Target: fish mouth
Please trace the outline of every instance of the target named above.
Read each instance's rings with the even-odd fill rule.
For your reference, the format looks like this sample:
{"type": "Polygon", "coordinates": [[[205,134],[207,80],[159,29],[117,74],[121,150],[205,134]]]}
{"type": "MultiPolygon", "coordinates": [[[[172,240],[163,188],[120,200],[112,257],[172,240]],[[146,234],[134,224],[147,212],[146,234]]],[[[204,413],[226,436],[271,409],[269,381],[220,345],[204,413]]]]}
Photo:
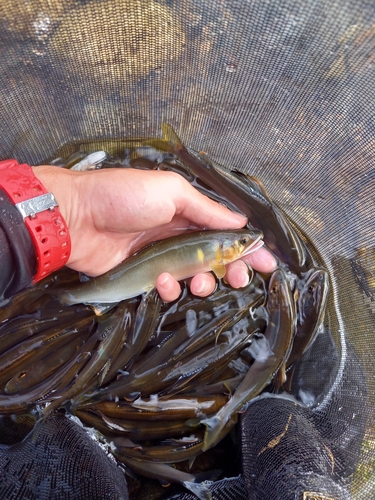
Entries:
{"type": "Polygon", "coordinates": [[[242,255],[241,257],[243,257],[258,250],[259,249],[264,245],[264,241],[261,238],[263,237],[259,236],[254,240],[254,241],[245,251],[242,255]]]}

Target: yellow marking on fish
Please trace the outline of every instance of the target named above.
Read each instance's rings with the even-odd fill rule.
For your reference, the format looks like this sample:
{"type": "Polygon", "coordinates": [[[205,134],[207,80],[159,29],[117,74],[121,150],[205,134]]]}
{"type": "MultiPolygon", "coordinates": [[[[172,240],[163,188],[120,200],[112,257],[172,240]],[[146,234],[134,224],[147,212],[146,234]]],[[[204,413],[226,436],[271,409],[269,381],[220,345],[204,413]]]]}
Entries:
{"type": "Polygon", "coordinates": [[[222,250],[220,246],[218,246],[216,252],[216,260],[221,263],[223,260],[223,254],[222,250]]]}
{"type": "Polygon", "coordinates": [[[243,248],[240,244],[238,240],[235,240],[232,246],[225,249],[224,251],[220,252],[221,259],[226,263],[230,262],[234,260],[239,256],[241,255],[243,248]]]}
{"type": "Polygon", "coordinates": [[[197,257],[199,262],[202,263],[204,262],[204,253],[202,249],[200,248],[198,248],[197,251],[197,257]]]}
{"type": "Polygon", "coordinates": [[[268,449],[271,449],[278,445],[283,437],[284,437],[288,430],[289,425],[292,418],[292,414],[290,414],[287,423],[283,432],[278,436],[277,436],[270,441],[258,454],[257,456],[258,456],[268,449]]]}

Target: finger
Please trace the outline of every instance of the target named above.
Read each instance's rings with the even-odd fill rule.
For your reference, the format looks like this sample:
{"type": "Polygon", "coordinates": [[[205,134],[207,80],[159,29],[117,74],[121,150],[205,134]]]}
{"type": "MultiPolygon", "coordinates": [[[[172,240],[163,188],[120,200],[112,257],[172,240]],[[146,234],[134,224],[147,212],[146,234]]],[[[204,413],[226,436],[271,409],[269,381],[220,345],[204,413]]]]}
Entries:
{"type": "Polygon", "coordinates": [[[277,268],[278,264],[276,259],[271,252],[264,247],[262,247],[257,250],[245,256],[242,260],[249,264],[251,267],[260,272],[267,273],[271,273],[277,268]]]}
{"type": "Polygon", "coordinates": [[[190,290],[192,294],[201,297],[205,297],[211,294],[215,289],[216,285],[216,281],[213,275],[209,273],[200,273],[193,277],[190,283],[190,290]]]}
{"type": "Polygon", "coordinates": [[[181,288],[178,282],[168,273],[163,273],[158,276],[156,283],[156,287],[160,296],[164,302],[170,302],[176,300],[179,296],[181,292],[181,288]]]}
{"type": "Polygon", "coordinates": [[[249,269],[245,262],[241,260],[238,260],[227,265],[227,269],[225,279],[233,288],[241,288],[246,286],[249,282],[250,277],[249,276],[249,269]]]}
{"type": "Polygon", "coordinates": [[[222,205],[202,194],[186,182],[181,186],[181,190],[177,190],[175,198],[176,210],[181,215],[202,227],[207,227],[212,229],[233,228],[241,228],[245,226],[247,222],[247,218],[241,214],[233,212],[222,205]]]}

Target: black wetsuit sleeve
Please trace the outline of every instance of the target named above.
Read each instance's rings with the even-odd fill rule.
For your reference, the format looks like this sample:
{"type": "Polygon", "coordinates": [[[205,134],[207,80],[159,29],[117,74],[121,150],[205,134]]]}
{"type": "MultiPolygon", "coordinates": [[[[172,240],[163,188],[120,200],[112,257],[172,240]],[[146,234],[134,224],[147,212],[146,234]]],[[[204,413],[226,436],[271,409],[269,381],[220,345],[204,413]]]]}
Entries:
{"type": "Polygon", "coordinates": [[[11,201],[7,194],[0,188],[0,307],[2,301],[10,297],[30,285],[36,270],[36,254],[31,237],[23,221],[22,217],[11,201]]]}

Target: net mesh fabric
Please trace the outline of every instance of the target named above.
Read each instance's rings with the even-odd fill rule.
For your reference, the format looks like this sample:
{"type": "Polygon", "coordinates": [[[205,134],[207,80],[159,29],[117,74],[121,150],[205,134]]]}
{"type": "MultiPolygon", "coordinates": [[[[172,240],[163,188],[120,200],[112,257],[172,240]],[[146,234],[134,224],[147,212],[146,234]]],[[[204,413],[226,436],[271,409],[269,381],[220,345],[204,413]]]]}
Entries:
{"type": "Polygon", "coordinates": [[[31,433],[21,442],[15,444],[6,450],[0,452],[0,493],[2,499],[60,499],[83,498],[128,500],[127,489],[124,474],[110,460],[103,450],[94,442],[80,426],[60,415],[55,415],[47,420],[36,425],[31,433]]]}
{"type": "MultiPolygon", "coordinates": [[[[31,0],[27,2],[2,0],[0,10],[0,101],[1,159],[12,157],[36,165],[51,160],[58,149],[67,155],[74,149],[69,144],[91,139],[159,136],[161,121],[172,124],[186,145],[197,151],[203,150],[215,161],[227,167],[248,172],[262,180],[271,197],[310,238],[321,261],[330,273],[331,291],[325,333],[321,336],[328,344],[318,342],[299,366],[292,393],[311,405],[306,410],[285,399],[263,399],[252,404],[242,421],[243,477],[219,481],[212,486],[214,498],[292,498],[292,492],[317,492],[322,497],[368,499],[375,495],[374,467],[375,459],[373,336],[374,314],[374,126],[374,83],[375,7],[370,1],[220,1],[149,1],[137,0],[75,1],[31,0]],[[302,462],[315,482],[293,481],[298,475],[293,466],[302,462]]],[[[19,445],[1,451],[1,462],[14,472],[4,485],[10,485],[1,498],[37,498],[48,497],[61,499],[67,490],[72,498],[128,498],[119,471],[79,427],[60,416],[43,423],[19,445]],[[58,467],[51,456],[53,447],[65,449],[58,467]],[[27,466],[18,461],[22,458],[26,464],[34,463],[26,479],[32,487],[22,490],[27,466]],[[91,468],[91,493],[80,479],[91,468]],[[69,432],[78,432],[79,439],[68,440],[69,432]],[[107,479],[97,482],[100,470],[107,479]],[[59,468],[57,477],[49,467],[59,468]]],[[[8,432],[2,428],[3,444],[8,432]]],[[[180,493],[180,498],[188,499],[190,494],[180,493]]]]}

